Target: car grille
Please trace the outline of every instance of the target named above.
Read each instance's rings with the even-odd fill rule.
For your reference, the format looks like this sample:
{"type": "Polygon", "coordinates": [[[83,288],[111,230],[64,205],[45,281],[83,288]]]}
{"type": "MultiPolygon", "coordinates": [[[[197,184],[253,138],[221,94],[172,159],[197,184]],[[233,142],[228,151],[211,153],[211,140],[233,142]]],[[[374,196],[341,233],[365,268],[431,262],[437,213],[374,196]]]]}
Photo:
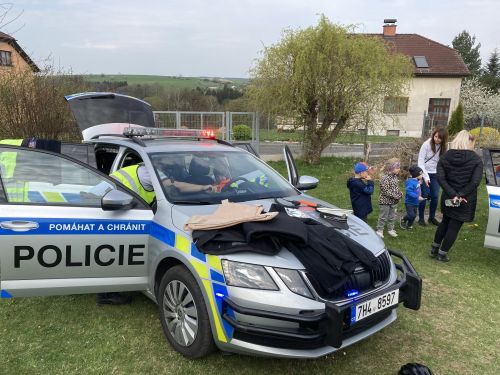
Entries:
{"type": "Polygon", "coordinates": [[[314,278],[311,274],[307,273],[306,274],[311,283],[320,297],[329,300],[337,300],[347,298],[348,292],[355,291],[359,292],[359,294],[363,294],[377,288],[387,282],[389,278],[391,270],[391,262],[389,253],[385,251],[377,257],[377,266],[370,270],[364,268],[361,264],[357,266],[353,274],[350,275],[345,283],[338,289],[331,293],[325,291],[314,278]]]}

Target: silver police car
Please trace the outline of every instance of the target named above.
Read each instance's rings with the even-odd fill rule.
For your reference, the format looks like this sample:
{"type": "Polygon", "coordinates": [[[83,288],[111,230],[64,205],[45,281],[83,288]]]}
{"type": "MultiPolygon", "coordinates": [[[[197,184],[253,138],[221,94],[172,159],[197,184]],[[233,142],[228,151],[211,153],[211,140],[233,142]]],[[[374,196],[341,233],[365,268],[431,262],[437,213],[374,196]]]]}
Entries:
{"type": "Polygon", "coordinates": [[[421,279],[406,258],[396,251],[389,250],[369,226],[352,215],[347,215],[347,228],[338,230],[370,250],[377,259],[377,268],[370,270],[359,264],[344,284],[332,292],[325,292],[297,258],[284,247],[276,256],[245,252],[223,255],[205,254],[198,249],[184,225],[192,216],[212,213],[225,198],[233,202],[262,205],[266,211],[278,200],[288,202],[308,200],[310,206],[289,208],[288,214],[311,218],[327,226],[333,225],[310,205],[319,204],[324,208],[336,208],[329,203],[307,196],[302,191],[316,187],[317,180],[307,176],[299,176],[290,153],[285,153],[289,174],[289,182],[253,154],[204,133],[176,130],[155,129],[152,111],[148,104],[135,98],[109,93],[83,93],[66,97],[84,136],[84,145],[66,145],[80,160],[61,154],[28,148],[0,145],[0,160],[14,167],[12,174],[3,173],[0,188],[0,231],[2,246],[0,253],[0,289],[2,298],[122,291],[141,291],[156,302],[166,338],[175,349],[187,357],[196,358],[204,356],[217,348],[223,351],[264,356],[311,358],[323,356],[370,336],[396,320],[398,303],[416,311],[421,305],[421,279]],[[150,206],[137,194],[107,175],[113,172],[142,162],[150,175],[156,198],[150,206]],[[230,181],[219,191],[183,192],[179,189],[170,189],[161,182],[167,177],[189,182],[210,184],[221,165],[230,181]],[[211,167],[200,169],[197,160],[202,160],[211,167]]]}

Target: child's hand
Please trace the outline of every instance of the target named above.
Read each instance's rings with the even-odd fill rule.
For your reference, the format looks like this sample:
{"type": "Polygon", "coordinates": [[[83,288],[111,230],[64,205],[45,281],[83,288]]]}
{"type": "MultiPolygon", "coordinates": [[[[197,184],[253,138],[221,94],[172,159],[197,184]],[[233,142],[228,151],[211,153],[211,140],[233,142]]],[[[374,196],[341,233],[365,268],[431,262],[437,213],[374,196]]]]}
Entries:
{"type": "Polygon", "coordinates": [[[363,178],[364,180],[368,181],[372,180],[372,177],[370,175],[366,174],[363,178]]]}
{"type": "Polygon", "coordinates": [[[420,197],[419,195],[418,200],[421,201],[425,200],[426,199],[421,196],[420,197]]]}

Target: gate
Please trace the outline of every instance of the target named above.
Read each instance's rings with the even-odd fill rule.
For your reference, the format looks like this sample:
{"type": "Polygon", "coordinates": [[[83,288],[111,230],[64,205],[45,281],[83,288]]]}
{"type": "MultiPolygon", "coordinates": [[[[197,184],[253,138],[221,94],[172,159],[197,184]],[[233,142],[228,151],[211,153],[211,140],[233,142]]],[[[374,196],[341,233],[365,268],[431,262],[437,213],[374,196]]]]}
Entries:
{"type": "Polygon", "coordinates": [[[259,151],[259,122],[257,113],[253,112],[207,112],[185,111],[153,111],[156,125],[157,127],[177,129],[210,129],[215,131],[217,138],[229,141],[234,141],[233,132],[233,127],[237,125],[246,125],[250,127],[251,131],[251,140],[237,140],[240,141],[249,141],[258,153],[259,151]]]}

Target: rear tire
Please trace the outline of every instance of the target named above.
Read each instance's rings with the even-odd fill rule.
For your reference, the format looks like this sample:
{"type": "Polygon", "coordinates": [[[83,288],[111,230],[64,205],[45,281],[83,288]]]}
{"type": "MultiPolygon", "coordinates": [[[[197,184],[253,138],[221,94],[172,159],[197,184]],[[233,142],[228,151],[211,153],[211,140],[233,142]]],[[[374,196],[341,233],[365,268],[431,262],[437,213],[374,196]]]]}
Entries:
{"type": "Polygon", "coordinates": [[[181,265],[173,267],[166,271],[161,281],[158,293],[158,304],[161,323],[166,337],[170,344],[179,352],[183,355],[190,358],[202,358],[215,350],[215,345],[212,334],[209,317],[202,292],[193,276],[187,268],[181,265]]]}

